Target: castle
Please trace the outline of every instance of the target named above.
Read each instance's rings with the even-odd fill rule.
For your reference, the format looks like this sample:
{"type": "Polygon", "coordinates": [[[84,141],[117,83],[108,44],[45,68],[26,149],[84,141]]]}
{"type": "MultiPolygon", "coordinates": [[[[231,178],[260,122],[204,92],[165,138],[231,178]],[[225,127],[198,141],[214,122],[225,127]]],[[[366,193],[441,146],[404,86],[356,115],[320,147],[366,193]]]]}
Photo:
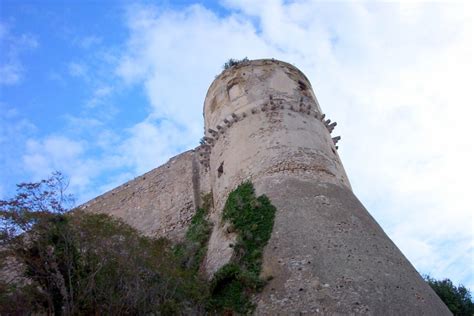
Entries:
{"type": "Polygon", "coordinates": [[[93,212],[104,212],[121,218],[145,234],[151,236],[164,236],[176,242],[182,240],[195,210],[201,205],[203,194],[212,193],[214,204],[209,216],[214,225],[203,267],[209,278],[233,256],[232,244],[237,236],[221,222],[221,213],[229,193],[244,181],[251,180],[258,194],[266,194],[277,209],[272,236],[264,251],[262,275],[273,277],[255,299],[257,306],[255,313],[265,315],[312,314],[333,315],[450,315],[450,312],[353,194],[349,181],[337,152],[337,143],[340,138],[330,136],[336,124],[325,118],[309,81],[303,73],[289,63],[273,60],[255,60],[242,62],[223,71],[210,86],[204,104],[205,135],[200,146],[170,159],[167,163],[84,204],[80,208],[93,212]]]}

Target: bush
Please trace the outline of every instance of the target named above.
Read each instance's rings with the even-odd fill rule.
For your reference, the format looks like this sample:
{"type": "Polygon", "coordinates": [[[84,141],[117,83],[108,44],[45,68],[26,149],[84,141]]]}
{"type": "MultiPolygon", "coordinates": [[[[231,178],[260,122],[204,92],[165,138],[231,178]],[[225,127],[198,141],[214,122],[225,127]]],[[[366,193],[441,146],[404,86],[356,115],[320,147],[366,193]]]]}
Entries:
{"type": "Polygon", "coordinates": [[[174,246],[165,238],[155,239],[146,237],[122,221],[104,214],[93,214],[77,210],[68,212],[63,202],[69,202],[70,197],[64,194],[63,177],[57,172],[49,179],[36,183],[19,184],[17,196],[9,200],[0,200],[0,221],[2,225],[0,258],[0,314],[105,314],[109,315],[136,314],[174,315],[178,314],[233,313],[245,314],[252,311],[251,295],[261,289],[265,283],[259,278],[263,251],[272,231],[275,209],[265,196],[256,197],[251,182],[244,183],[231,193],[223,211],[223,219],[230,222],[238,236],[231,262],[220,269],[209,283],[200,277],[199,271],[205,255],[212,227],[207,218],[212,202],[211,194],[203,197],[203,207],[197,210],[191,221],[183,243],[174,246]]]}
{"type": "Polygon", "coordinates": [[[33,238],[26,242],[17,242],[10,248],[14,255],[25,267],[25,276],[38,286],[36,291],[30,287],[21,287],[16,289],[17,301],[32,301],[30,308],[40,313],[50,311],[58,314],[62,311],[66,314],[122,314],[126,313],[139,314],[158,313],[163,308],[169,310],[171,305],[180,309],[200,303],[202,293],[206,293],[205,284],[195,277],[194,273],[181,268],[169,242],[164,239],[151,239],[143,236],[123,222],[103,214],[76,213],[65,215],[58,214],[36,225],[29,233],[33,238]]]}
{"type": "Polygon", "coordinates": [[[223,69],[226,70],[234,66],[238,65],[242,63],[248,62],[250,60],[246,57],[240,60],[236,59],[230,59],[224,64],[223,69]]]}
{"type": "MultiPolygon", "coordinates": [[[[136,230],[119,220],[103,214],[94,214],[77,211],[66,213],[60,202],[51,191],[51,187],[42,185],[49,183],[49,179],[44,182],[19,186],[19,196],[7,201],[0,201],[2,220],[4,224],[2,238],[2,274],[14,265],[22,266],[16,273],[20,274],[14,281],[5,279],[0,284],[0,314],[23,313],[56,314],[163,314],[186,310],[199,310],[204,308],[207,295],[207,284],[197,276],[194,270],[184,268],[178,263],[183,259],[176,255],[170,242],[165,239],[153,239],[142,236],[136,230]],[[44,203],[37,203],[36,196],[45,198],[44,203]]],[[[202,210],[192,222],[200,224],[189,233],[200,243],[208,243],[204,234],[210,229],[205,225],[202,210]]]]}

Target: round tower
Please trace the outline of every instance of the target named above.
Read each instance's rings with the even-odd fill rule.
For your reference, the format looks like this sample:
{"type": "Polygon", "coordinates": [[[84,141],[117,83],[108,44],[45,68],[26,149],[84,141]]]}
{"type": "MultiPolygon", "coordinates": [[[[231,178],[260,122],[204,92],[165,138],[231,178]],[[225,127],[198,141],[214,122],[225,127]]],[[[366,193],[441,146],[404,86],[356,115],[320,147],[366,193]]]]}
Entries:
{"type": "Polygon", "coordinates": [[[244,181],[252,181],[258,194],[266,194],[277,209],[272,236],[264,252],[263,277],[273,277],[256,299],[256,314],[313,314],[416,315],[450,315],[449,311],[357,199],[353,193],[337,152],[337,141],[341,138],[330,135],[337,123],[331,122],[322,112],[309,81],[303,73],[289,63],[273,60],[255,60],[240,63],[224,71],[214,81],[209,88],[204,105],[206,151],[204,164],[208,166],[214,201],[214,213],[210,216],[216,224],[211,236],[205,265],[208,273],[212,274],[229,260],[233,251],[230,245],[235,237],[222,226],[219,219],[228,194],[244,181]]]}

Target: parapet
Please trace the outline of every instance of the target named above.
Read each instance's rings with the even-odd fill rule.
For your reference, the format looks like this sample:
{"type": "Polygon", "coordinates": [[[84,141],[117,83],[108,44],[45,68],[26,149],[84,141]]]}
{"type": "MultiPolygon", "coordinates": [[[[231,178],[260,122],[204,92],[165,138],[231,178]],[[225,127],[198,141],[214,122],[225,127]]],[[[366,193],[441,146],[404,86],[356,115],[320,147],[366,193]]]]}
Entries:
{"type": "Polygon", "coordinates": [[[206,131],[210,128],[214,129],[218,128],[219,124],[225,120],[231,118],[235,115],[240,116],[244,113],[248,114],[252,108],[257,108],[269,102],[269,97],[272,96],[276,104],[281,101],[309,104],[311,104],[314,110],[321,113],[321,109],[308,79],[300,70],[288,63],[272,59],[262,59],[242,62],[225,70],[213,81],[208,90],[204,104],[204,115],[206,131]]]}

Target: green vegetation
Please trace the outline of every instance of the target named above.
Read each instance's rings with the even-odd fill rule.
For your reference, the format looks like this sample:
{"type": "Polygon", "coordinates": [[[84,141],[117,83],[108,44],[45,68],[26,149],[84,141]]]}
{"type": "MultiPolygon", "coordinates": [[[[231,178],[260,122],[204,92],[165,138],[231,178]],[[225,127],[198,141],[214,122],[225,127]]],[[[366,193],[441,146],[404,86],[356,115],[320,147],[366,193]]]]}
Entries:
{"type": "MultiPolygon", "coordinates": [[[[0,200],[1,250],[0,275],[5,276],[5,271],[17,267],[21,268],[11,275],[16,279],[3,278],[0,282],[0,314],[62,314],[66,315],[109,314],[149,314],[172,315],[179,313],[203,314],[208,296],[208,284],[199,277],[194,268],[189,268],[180,264],[185,259],[176,253],[169,240],[147,238],[128,225],[119,220],[103,214],[94,214],[78,211],[66,212],[70,197],[64,194],[65,187],[62,176],[58,172],[50,178],[37,183],[19,184],[17,196],[9,200],[0,200]]],[[[207,211],[199,210],[193,218],[187,237],[199,246],[187,246],[186,249],[197,249],[184,255],[197,260],[205,253],[201,246],[206,243],[211,228],[204,218],[207,211]]]]}
{"type": "MultiPolygon", "coordinates": [[[[21,314],[51,314],[74,315],[97,314],[149,314],[162,315],[191,314],[195,315],[212,314],[250,314],[255,307],[251,300],[253,294],[261,290],[265,284],[265,280],[260,279],[263,251],[272,233],[275,210],[266,196],[257,197],[251,182],[246,182],[230,193],[223,211],[223,220],[237,236],[232,259],[216,273],[211,281],[205,280],[199,272],[205,257],[212,227],[207,217],[213,203],[211,193],[203,197],[203,206],[197,210],[191,221],[183,242],[175,246],[165,239],[156,239],[145,237],[124,222],[103,214],[93,214],[80,211],[66,212],[74,199],[65,193],[66,185],[61,173],[54,173],[50,178],[36,183],[23,183],[18,185],[17,195],[12,199],[0,201],[0,315],[21,314]]],[[[455,287],[449,279],[438,281],[426,275],[426,280],[448,307],[456,315],[474,315],[474,306],[469,290],[462,285],[455,287]]]]}
{"type": "Polygon", "coordinates": [[[470,316],[474,315],[474,304],[470,292],[467,288],[462,285],[454,286],[451,280],[447,279],[441,280],[435,280],[429,276],[425,276],[425,279],[432,288],[455,316],[470,316]]]}
{"type": "Polygon", "coordinates": [[[262,289],[265,283],[259,276],[261,271],[263,250],[271,235],[276,210],[267,197],[263,196],[256,197],[253,186],[250,182],[246,182],[230,193],[223,212],[223,219],[229,222],[237,234],[237,241],[234,247],[234,255],[231,262],[222,267],[215,275],[210,285],[211,297],[211,306],[217,310],[232,311],[242,314],[251,312],[254,307],[250,300],[252,294],[262,289]]]}
{"type": "Polygon", "coordinates": [[[5,271],[19,266],[16,272],[9,274],[16,279],[1,278],[0,283],[0,314],[55,314],[72,315],[95,314],[148,314],[165,315],[188,314],[245,314],[252,311],[251,295],[263,287],[264,282],[259,279],[263,249],[271,234],[275,209],[266,197],[256,197],[251,183],[244,183],[231,193],[224,210],[223,219],[230,222],[238,236],[232,261],[220,269],[209,283],[200,276],[200,268],[204,259],[212,226],[207,218],[212,202],[211,195],[203,196],[203,207],[198,209],[192,219],[184,240],[181,244],[173,245],[166,239],[156,239],[145,237],[124,222],[103,214],[93,214],[76,210],[68,213],[65,206],[72,198],[64,193],[65,186],[59,173],[46,180],[36,183],[26,183],[18,186],[18,194],[10,200],[0,200],[0,222],[2,226],[0,238],[0,276],[6,276],[5,271]]]}
{"type": "Polygon", "coordinates": [[[226,70],[236,65],[247,62],[250,60],[246,57],[240,60],[236,59],[230,59],[224,64],[223,69],[226,70]]]}
{"type": "Polygon", "coordinates": [[[13,256],[25,267],[24,277],[31,281],[31,285],[3,284],[3,290],[0,298],[1,314],[36,312],[40,313],[74,315],[79,314],[147,314],[151,313],[172,314],[182,310],[203,308],[207,285],[191,271],[180,267],[168,241],[164,239],[153,239],[144,237],[125,223],[106,215],[76,212],[65,214],[53,214],[40,220],[28,234],[31,239],[20,236],[10,243],[9,249],[3,253],[4,257],[13,256]]]}
{"type": "Polygon", "coordinates": [[[203,202],[203,206],[197,210],[191,221],[185,236],[185,242],[179,244],[174,247],[174,252],[181,261],[181,264],[184,268],[189,269],[196,274],[199,270],[201,264],[207,251],[207,246],[212,228],[211,224],[207,219],[208,212],[212,204],[212,194],[210,193],[202,198],[203,202]]]}

